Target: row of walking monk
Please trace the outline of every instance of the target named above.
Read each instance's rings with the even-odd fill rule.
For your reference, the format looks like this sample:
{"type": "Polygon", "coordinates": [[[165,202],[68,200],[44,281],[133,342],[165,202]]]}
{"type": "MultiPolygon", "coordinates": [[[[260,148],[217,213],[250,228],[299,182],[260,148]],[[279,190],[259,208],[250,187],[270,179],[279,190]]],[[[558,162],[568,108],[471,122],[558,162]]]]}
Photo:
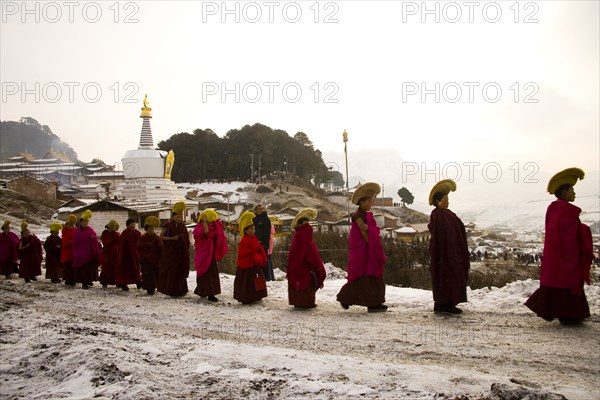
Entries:
{"type": "MultiPolygon", "coordinates": [[[[131,283],[153,295],[155,290],[173,297],[183,296],[188,292],[187,279],[189,272],[189,235],[184,221],[185,203],[181,202],[174,205],[171,219],[162,226],[158,218],[151,216],[144,221],[144,235],[135,229],[135,220],[128,220],[122,234],[116,221],[109,221],[99,241],[88,223],[93,214],[88,210],[82,213],[78,225],[76,215],[70,215],[65,225],[53,222],[50,226],[51,234],[43,244],[46,252],[46,278],[73,286],[80,282],[85,290],[98,280],[102,286],[115,285],[126,291],[131,283]]],[[[581,169],[570,168],[557,173],[549,182],[547,190],[557,198],[547,208],[545,224],[545,240],[540,275],[540,288],[531,295],[525,305],[543,319],[550,321],[557,317],[562,324],[578,324],[591,315],[582,285],[589,282],[590,267],[594,258],[590,229],[578,219],[581,209],[572,204],[575,199],[574,184],[585,175],[581,169]]],[[[457,314],[463,312],[456,305],[467,301],[466,291],[470,262],[465,229],[461,220],[449,208],[448,194],[456,190],[456,184],[451,179],[437,182],[430,192],[429,202],[434,208],[430,217],[430,271],[435,312],[457,314]]],[[[370,182],[362,185],[353,193],[352,201],[357,207],[351,218],[347,281],[336,297],[344,310],[352,306],[365,306],[370,313],[386,311],[383,274],[386,257],[381,244],[380,230],[371,212],[373,199],[381,190],[379,184],[370,182]]],[[[232,297],[242,304],[252,304],[267,296],[266,279],[273,280],[268,239],[258,238],[257,229],[264,237],[266,214],[260,205],[253,211],[244,211],[239,220],[240,242],[238,247],[236,275],[232,297]]],[[[289,252],[287,272],[289,304],[299,308],[316,308],[315,294],[323,286],[326,274],[322,259],[312,237],[313,229],[309,222],[317,217],[316,210],[307,208],[300,211],[291,223],[294,234],[289,252]]],[[[229,251],[222,223],[214,210],[207,209],[200,214],[193,232],[195,243],[196,294],[216,303],[221,290],[217,264],[229,251]]],[[[16,260],[20,259],[19,276],[29,282],[41,274],[42,246],[40,240],[30,233],[25,222],[21,227],[21,239],[11,232],[8,220],[2,227],[0,238],[0,273],[9,277],[16,269],[16,260]]]]}

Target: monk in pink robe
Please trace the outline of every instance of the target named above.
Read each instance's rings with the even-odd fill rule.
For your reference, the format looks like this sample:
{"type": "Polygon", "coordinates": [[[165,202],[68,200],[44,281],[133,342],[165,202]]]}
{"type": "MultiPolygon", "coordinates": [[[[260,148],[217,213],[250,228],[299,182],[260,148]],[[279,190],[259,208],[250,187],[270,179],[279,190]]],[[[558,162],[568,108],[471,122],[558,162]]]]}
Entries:
{"type": "Polygon", "coordinates": [[[385,286],[383,278],[383,268],[386,259],[381,242],[380,230],[370,211],[374,196],[370,197],[361,197],[358,201],[358,210],[353,214],[349,238],[348,276],[347,282],[341,289],[337,296],[337,301],[339,301],[344,309],[348,309],[352,305],[367,306],[369,312],[379,312],[388,310],[385,304],[385,286]]]}
{"type": "Polygon", "coordinates": [[[224,258],[228,251],[228,247],[222,223],[214,210],[206,210],[200,214],[198,222],[193,232],[194,237],[196,278],[197,286],[194,293],[201,297],[208,297],[208,300],[215,302],[219,300],[214,296],[221,293],[219,273],[217,263],[224,258]]]}
{"type": "Polygon", "coordinates": [[[73,250],[73,259],[74,283],[81,283],[83,289],[87,289],[93,285],[93,281],[98,281],[98,267],[101,262],[101,246],[94,230],[88,226],[89,219],[80,218],[80,226],[76,228],[73,238],[72,244],[73,250]]]}
{"type": "Polygon", "coordinates": [[[594,259],[591,232],[588,226],[581,223],[579,216],[581,212],[581,208],[569,203],[574,201],[575,195],[573,185],[566,184],[558,188],[555,193],[557,199],[548,206],[545,222],[545,239],[540,274],[540,287],[530,296],[525,305],[542,318],[548,321],[558,318],[562,324],[578,324],[590,316],[589,306],[583,288],[584,282],[590,283],[589,277],[591,264],[594,259]]]}

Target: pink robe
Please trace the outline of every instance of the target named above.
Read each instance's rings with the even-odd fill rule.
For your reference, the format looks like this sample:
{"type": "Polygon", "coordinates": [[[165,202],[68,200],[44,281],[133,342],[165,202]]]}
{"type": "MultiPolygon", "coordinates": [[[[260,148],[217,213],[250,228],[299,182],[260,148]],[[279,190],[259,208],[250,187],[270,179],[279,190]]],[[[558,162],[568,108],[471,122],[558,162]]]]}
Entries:
{"type": "Polygon", "coordinates": [[[381,242],[380,233],[380,229],[377,225],[371,212],[366,212],[360,216],[366,218],[366,223],[368,227],[368,242],[365,241],[358,225],[353,218],[349,238],[348,277],[348,282],[351,282],[363,276],[373,276],[383,278],[384,264],[386,259],[381,242]]]}
{"type": "Polygon", "coordinates": [[[80,267],[84,264],[93,260],[96,262],[96,267],[101,264],[101,246],[98,240],[95,231],[89,226],[84,229],[76,228],[72,241],[73,261],[73,268],[75,269],[80,267]]]}
{"type": "Polygon", "coordinates": [[[220,220],[216,220],[208,225],[208,232],[204,232],[204,226],[201,222],[197,224],[193,232],[195,243],[194,242],[195,252],[195,258],[194,258],[197,278],[205,274],[209,267],[213,258],[217,261],[221,261],[228,251],[228,247],[222,224],[220,220]]]}
{"type": "Polygon", "coordinates": [[[557,199],[549,205],[546,215],[544,247],[540,273],[540,285],[555,288],[569,288],[579,292],[585,280],[589,280],[589,271],[594,256],[591,250],[591,234],[588,227],[580,222],[579,216],[581,209],[565,200],[557,199]]]}

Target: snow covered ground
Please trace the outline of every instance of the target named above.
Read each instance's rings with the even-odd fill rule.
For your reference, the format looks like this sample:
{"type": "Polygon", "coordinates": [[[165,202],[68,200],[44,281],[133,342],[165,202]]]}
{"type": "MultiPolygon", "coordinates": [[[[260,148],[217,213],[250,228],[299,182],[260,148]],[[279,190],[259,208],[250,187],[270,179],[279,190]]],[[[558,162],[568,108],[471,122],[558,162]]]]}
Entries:
{"type": "MultiPolygon", "coordinates": [[[[585,287],[593,316],[581,327],[567,327],[535,317],[522,303],[539,286],[537,281],[518,281],[501,288],[469,291],[462,316],[445,316],[432,313],[432,297],[429,291],[387,286],[388,313],[370,314],[361,306],[344,311],[334,299],[344,281],[343,272],[328,264],[328,279],[317,295],[317,309],[299,311],[287,305],[287,286],[283,272],[277,270],[278,281],[268,283],[269,296],[259,304],[242,306],[232,299],[234,276],[221,274],[222,294],[216,305],[191,294],[176,300],[160,294],[149,296],[143,291],[95,287],[86,291],[40,281],[25,284],[22,279],[0,280],[0,397],[29,399],[54,398],[182,399],[195,398],[220,399],[382,398],[389,399],[494,399],[491,384],[502,384],[509,392],[520,387],[532,393],[558,392],[570,399],[599,399],[600,286],[585,287]]],[[[195,287],[195,275],[191,272],[187,283],[192,292],[195,287]]]]}

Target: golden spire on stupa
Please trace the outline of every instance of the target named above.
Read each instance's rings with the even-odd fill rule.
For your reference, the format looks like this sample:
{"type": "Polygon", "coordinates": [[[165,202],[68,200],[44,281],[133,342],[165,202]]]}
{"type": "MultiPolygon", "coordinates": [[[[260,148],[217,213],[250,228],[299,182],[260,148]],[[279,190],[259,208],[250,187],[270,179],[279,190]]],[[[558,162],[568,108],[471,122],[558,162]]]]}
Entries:
{"type": "Polygon", "coordinates": [[[143,103],[144,107],[141,108],[141,112],[142,111],[140,116],[143,120],[138,149],[153,149],[154,147],[151,129],[150,122],[151,117],[152,119],[151,112],[152,109],[148,107],[149,103],[147,99],[147,93],[144,98],[143,103]]]}
{"type": "Polygon", "coordinates": [[[149,103],[147,99],[147,95],[146,93],[143,101],[143,105],[144,105],[141,109],[142,112],[140,116],[142,118],[152,118],[151,114],[152,108],[150,108],[148,107],[149,103]]]}

